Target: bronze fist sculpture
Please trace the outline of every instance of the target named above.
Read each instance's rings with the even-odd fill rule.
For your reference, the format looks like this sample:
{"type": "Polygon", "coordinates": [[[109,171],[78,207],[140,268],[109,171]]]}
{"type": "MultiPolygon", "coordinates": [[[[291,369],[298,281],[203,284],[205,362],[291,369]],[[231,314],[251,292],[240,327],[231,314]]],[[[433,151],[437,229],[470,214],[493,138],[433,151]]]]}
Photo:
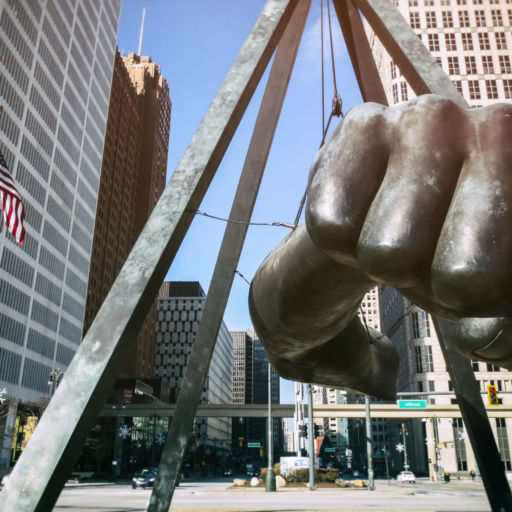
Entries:
{"type": "Polygon", "coordinates": [[[506,317],[512,309],[512,105],[498,104],[468,111],[443,98],[427,94],[392,108],[370,103],[358,106],[349,113],[317,155],[310,174],[306,222],[286,237],[257,270],[250,291],[251,317],[271,363],[282,376],[290,379],[356,390],[384,398],[394,398],[398,358],[391,341],[373,329],[366,330],[356,315],[364,294],[378,283],[394,287],[419,306],[434,315],[457,321],[457,348],[469,357],[512,368],[512,324],[506,317]]]}

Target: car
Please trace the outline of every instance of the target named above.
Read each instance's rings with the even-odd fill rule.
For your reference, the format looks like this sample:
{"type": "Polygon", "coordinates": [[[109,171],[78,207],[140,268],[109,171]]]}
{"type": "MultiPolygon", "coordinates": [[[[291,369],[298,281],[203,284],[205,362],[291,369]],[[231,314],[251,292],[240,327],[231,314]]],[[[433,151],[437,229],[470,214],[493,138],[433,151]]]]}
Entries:
{"type": "Polygon", "coordinates": [[[231,477],[233,474],[232,469],[228,468],[226,470],[225,468],[223,472],[224,476],[231,477]]]}
{"type": "Polygon", "coordinates": [[[409,471],[401,471],[397,476],[397,481],[402,482],[406,482],[415,483],[415,475],[413,472],[409,471]]]}
{"type": "Polygon", "coordinates": [[[359,470],[353,470],[352,472],[352,476],[355,477],[360,477],[360,473],[359,470]]]}
{"type": "Polygon", "coordinates": [[[157,473],[157,468],[144,468],[134,475],[132,479],[132,488],[135,489],[138,487],[144,488],[149,487],[153,487],[157,473]]]}

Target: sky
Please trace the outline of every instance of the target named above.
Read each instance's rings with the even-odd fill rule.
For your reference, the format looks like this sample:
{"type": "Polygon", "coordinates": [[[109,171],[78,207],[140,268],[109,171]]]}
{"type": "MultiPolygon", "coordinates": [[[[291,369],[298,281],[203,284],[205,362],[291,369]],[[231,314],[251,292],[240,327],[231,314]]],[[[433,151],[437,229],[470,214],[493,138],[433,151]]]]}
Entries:
{"type": "MultiPolygon", "coordinates": [[[[143,8],[146,9],[141,52],[160,66],[163,77],[168,81],[172,104],[167,179],[171,176],[264,5],[264,0],[123,0],[118,35],[118,47],[123,55],[138,51],[143,8]]],[[[293,222],[306,186],[309,170],[317,152],[322,136],[322,101],[320,0],[313,0],[252,218],[254,222],[293,222]]],[[[268,74],[268,69],[260,83],[200,207],[201,211],[223,218],[228,217],[244,161],[268,74]]],[[[200,282],[204,290],[208,289],[225,228],[224,222],[197,215],[167,275],[167,280],[192,280],[200,282]]],[[[238,269],[249,282],[264,258],[290,230],[280,227],[250,226],[238,269]]],[[[334,11],[331,8],[337,89],[342,96],[344,113],[362,101],[334,11]]],[[[252,326],[248,308],[248,283],[236,275],[223,320],[229,330],[245,330],[252,326]]],[[[325,116],[327,120],[334,91],[326,10],[324,1],[325,116]]],[[[281,403],[292,403],[294,398],[292,383],[281,379],[281,403]]],[[[335,118],[330,127],[330,133],[339,121],[335,118]]]]}

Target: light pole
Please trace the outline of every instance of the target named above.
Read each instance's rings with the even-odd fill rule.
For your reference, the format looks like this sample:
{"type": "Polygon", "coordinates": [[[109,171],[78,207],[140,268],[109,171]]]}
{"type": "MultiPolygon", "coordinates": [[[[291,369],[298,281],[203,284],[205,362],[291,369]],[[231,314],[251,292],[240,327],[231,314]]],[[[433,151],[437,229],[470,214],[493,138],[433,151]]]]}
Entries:
{"type": "Polygon", "coordinates": [[[271,372],[272,368],[270,362],[268,364],[268,445],[267,449],[268,455],[268,466],[266,478],[266,483],[265,492],[276,492],[276,482],[274,473],[272,468],[273,460],[272,454],[273,448],[272,423],[272,409],[271,404],[272,400],[271,385],[271,372]]]}
{"type": "Polygon", "coordinates": [[[402,423],[401,426],[401,433],[403,441],[404,457],[404,469],[406,472],[409,468],[409,466],[407,456],[407,451],[406,440],[407,430],[404,423],[402,423]]]}
{"type": "Polygon", "coordinates": [[[369,396],[365,395],[366,422],[367,459],[368,477],[368,490],[375,490],[372,449],[373,450],[371,423],[370,409],[370,405],[369,396]]]}
{"type": "Polygon", "coordinates": [[[313,385],[308,384],[308,428],[309,450],[309,490],[316,490],[315,478],[314,457],[314,435],[313,412],[313,385]]]}
{"type": "Polygon", "coordinates": [[[61,379],[64,374],[65,373],[59,369],[61,368],[57,368],[57,369],[51,372],[50,371],[48,384],[50,388],[50,398],[53,396],[60,383],[61,379]]]}

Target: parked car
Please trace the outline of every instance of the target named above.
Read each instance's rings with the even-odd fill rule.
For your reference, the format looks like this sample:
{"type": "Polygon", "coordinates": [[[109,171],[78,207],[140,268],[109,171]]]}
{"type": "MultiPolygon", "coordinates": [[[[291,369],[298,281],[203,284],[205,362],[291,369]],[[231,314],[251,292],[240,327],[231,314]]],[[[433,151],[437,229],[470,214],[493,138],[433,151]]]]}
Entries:
{"type": "Polygon", "coordinates": [[[225,468],[223,472],[224,476],[231,477],[233,474],[232,469],[230,468],[225,468]]]}
{"type": "Polygon", "coordinates": [[[408,482],[415,483],[415,475],[413,472],[409,471],[401,471],[397,476],[397,481],[402,482],[408,482]]]}
{"type": "Polygon", "coordinates": [[[134,475],[132,479],[132,488],[135,489],[138,487],[144,488],[153,486],[157,473],[157,468],[144,468],[134,475]]]}

